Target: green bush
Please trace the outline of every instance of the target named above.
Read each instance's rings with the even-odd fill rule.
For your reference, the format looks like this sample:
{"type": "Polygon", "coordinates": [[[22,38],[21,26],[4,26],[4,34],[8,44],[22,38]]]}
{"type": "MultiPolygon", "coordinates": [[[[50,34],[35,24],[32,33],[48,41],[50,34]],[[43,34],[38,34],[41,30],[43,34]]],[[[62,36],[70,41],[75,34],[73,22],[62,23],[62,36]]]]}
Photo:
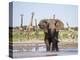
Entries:
{"type": "MultiPolygon", "coordinates": [[[[9,32],[9,35],[10,41],[13,36],[13,41],[17,41],[22,40],[22,41],[27,40],[35,40],[36,37],[38,40],[44,40],[44,32],[42,31],[37,31],[39,32],[32,31],[28,37],[28,32],[21,32],[23,33],[16,31],[12,32],[14,33],[9,32]],[[11,35],[12,33],[12,37],[11,35]]],[[[74,39],[78,37],[78,31],[71,32],[69,31],[62,31],[60,32],[59,33],[59,39],[64,39],[64,40],[69,38],[69,37],[73,37],[74,39]],[[69,35],[70,33],[70,36],[69,35]]]]}

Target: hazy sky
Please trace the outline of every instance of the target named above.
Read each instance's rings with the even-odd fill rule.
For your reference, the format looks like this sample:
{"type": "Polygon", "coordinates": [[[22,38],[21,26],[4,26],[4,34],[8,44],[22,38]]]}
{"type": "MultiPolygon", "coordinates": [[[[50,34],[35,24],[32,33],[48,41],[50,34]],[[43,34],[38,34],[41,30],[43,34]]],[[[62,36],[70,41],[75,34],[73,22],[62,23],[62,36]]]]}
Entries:
{"type": "Polygon", "coordinates": [[[35,22],[35,19],[37,19],[38,24],[40,20],[42,19],[49,18],[47,19],[52,18],[53,18],[54,13],[55,14],[55,18],[59,19],[64,22],[65,27],[66,26],[66,22],[68,22],[69,25],[73,27],[76,26],[78,26],[78,6],[74,5],[67,5],[53,4],[48,4],[38,3],[34,3],[20,2],[13,2],[13,27],[18,26],[20,26],[20,15],[23,14],[24,15],[23,18],[23,25],[29,25],[29,23],[31,19],[31,13],[34,12],[35,14],[33,20],[33,26],[35,22]]]}

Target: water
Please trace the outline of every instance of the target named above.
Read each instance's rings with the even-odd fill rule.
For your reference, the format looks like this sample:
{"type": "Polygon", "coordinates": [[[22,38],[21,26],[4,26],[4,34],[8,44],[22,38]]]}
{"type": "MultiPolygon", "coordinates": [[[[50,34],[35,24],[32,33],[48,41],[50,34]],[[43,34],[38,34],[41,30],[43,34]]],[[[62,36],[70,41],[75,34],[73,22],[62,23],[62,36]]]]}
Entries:
{"type": "Polygon", "coordinates": [[[61,49],[60,47],[59,52],[46,52],[46,47],[36,47],[38,48],[34,47],[33,48],[27,49],[18,50],[14,49],[13,52],[13,57],[16,58],[21,58],[32,57],[36,57],[49,56],[59,56],[72,55],[77,55],[78,53],[78,49],[76,48],[67,48],[61,49]]]}

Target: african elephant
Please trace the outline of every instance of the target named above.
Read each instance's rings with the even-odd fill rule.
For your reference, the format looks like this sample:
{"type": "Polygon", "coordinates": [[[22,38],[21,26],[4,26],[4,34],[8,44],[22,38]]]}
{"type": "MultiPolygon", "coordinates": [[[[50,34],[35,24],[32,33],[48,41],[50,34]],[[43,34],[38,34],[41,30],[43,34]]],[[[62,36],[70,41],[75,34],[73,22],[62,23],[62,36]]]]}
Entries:
{"type": "Polygon", "coordinates": [[[58,19],[44,19],[40,21],[38,25],[44,32],[45,36],[44,39],[46,46],[46,50],[49,51],[55,51],[53,50],[59,51],[58,44],[58,36],[59,30],[63,29],[64,27],[64,26],[63,22],[58,19]],[[51,46],[52,46],[52,47],[51,48],[51,46]]]}

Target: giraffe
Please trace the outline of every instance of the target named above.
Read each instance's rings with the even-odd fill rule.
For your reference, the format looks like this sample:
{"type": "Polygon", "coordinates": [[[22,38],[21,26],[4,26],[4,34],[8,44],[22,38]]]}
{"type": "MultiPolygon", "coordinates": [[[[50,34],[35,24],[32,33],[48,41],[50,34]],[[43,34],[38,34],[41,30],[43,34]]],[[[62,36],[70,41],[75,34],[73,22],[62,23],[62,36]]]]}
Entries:
{"type": "Polygon", "coordinates": [[[21,16],[21,23],[19,29],[20,33],[21,32],[24,30],[23,27],[23,14],[19,15],[21,16]]]}
{"type": "Polygon", "coordinates": [[[35,21],[35,31],[36,39],[39,37],[38,32],[37,20],[36,18],[35,21]]]}
{"type": "Polygon", "coordinates": [[[34,12],[32,12],[31,20],[29,26],[28,25],[29,31],[32,31],[33,27],[33,22],[34,12]]]}
{"type": "MultiPolygon", "coordinates": [[[[23,31],[24,33],[23,24],[23,14],[19,15],[21,16],[21,23],[19,28],[20,36],[22,36],[23,31]]],[[[20,41],[22,41],[22,38],[20,38],[20,41]]]]}
{"type": "Polygon", "coordinates": [[[32,12],[31,20],[28,26],[28,38],[29,40],[29,36],[30,36],[33,29],[33,22],[34,12],[32,12]]]}

